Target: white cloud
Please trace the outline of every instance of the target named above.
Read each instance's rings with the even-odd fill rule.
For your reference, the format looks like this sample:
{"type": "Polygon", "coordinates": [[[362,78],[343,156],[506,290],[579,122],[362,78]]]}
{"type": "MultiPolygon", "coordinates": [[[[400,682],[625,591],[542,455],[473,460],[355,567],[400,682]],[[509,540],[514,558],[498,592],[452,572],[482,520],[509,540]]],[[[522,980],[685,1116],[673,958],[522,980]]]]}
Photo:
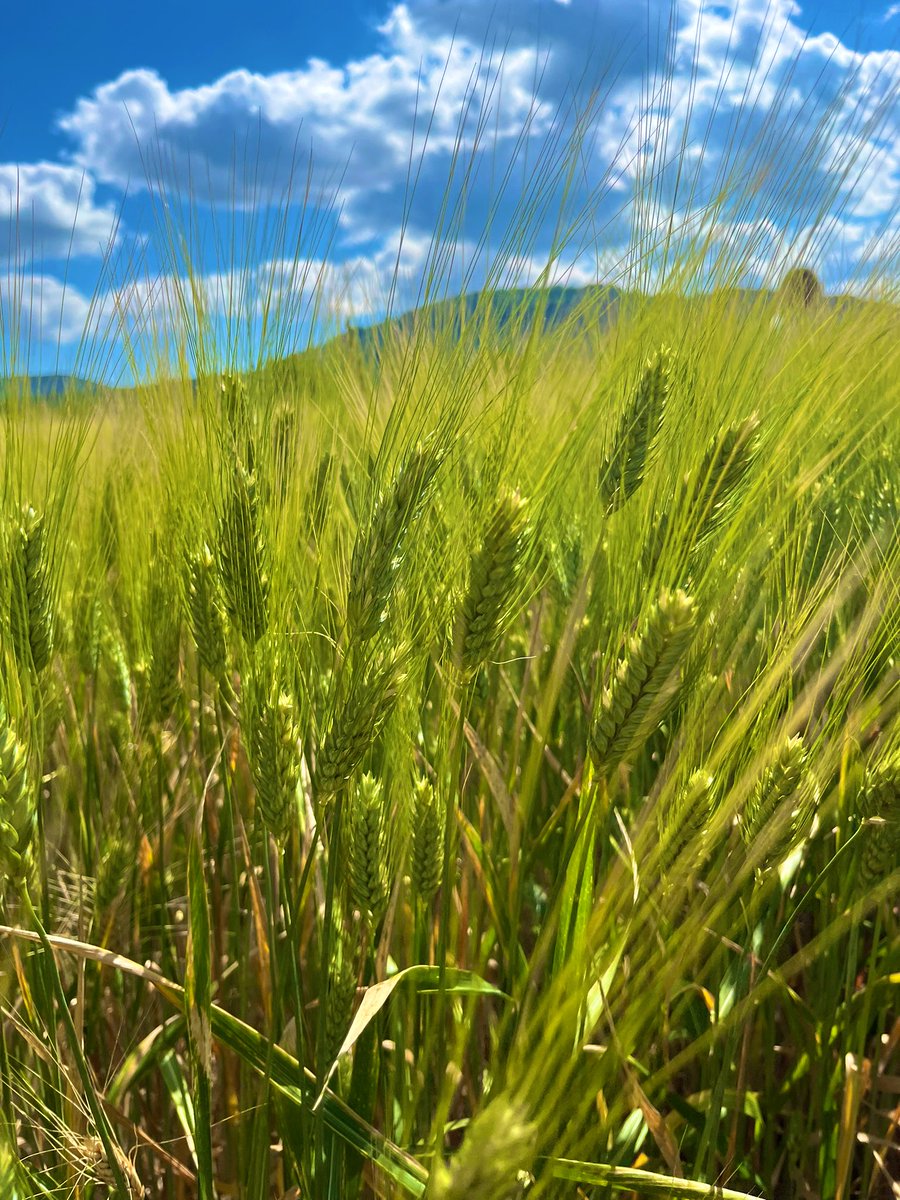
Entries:
{"type": "MultiPolygon", "coordinates": [[[[655,245],[670,219],[689,236],[714,223],[720,245],[730,230],[732,250],[747,244],[747,271],[758,272],[763,256],[808,235],[826,269],[825,231],[833,238],[835,265],[866,242],[859,231],[887,227],[900,202],[900,52],[851,50],[831,32],[808,37],[796,0],[680,0],[674,25],[670,0],[497,0],[409,0],[393,7],[380,29],[381,43],[372,54],[337,66],[314,58],[295,70],[265,75],[241,69],[192,87],[173,90],[155,70],[133,70],[99,86],[60,121],[72,141],[74,167],[56,167],[69,182],[85,170],[91,185],[78,245],[92,243],[112,214],[93,203],[93,179],[121,188],[151,186],[227,207],[234,200],[248,209],[266,195],[281,200],[290,179],[299,205],[307,187],[307,158],[311,155],[310,195],[321,211],[332,197],[340,208],[336,247],[340,268],[313,249],[307,254],[337,311],[345,316],[380,310],[396,269],[411,303],[437,254],[448,287],[479,285],[502,243],[502,277],[536,279],[547,264],[564,189],[576,234],[552,268],[581,283],[608,276],[615,262],[628,258],[632,194],[653,185],[641,228],[655,245]],[[572,180],[567,180],[565,142],[594,89],[596,106],[572,180]],[[730,184],[738,188],[730,203],[715,203],[704,224],[698,214],[730,184]],[[450,199],[443,229],[437,223],[444,199],[450,199]],[[539,202],[524,214],[522,199],[539,202]]],[[[214,296],[227,279],[200,267],[214,296]]],[[[61,224],[49,210],[43,219],[45,239],[61,224]]],[[[282,279],[282,294],[308,286],[282,279]]]]}
{"type": "Polygon", "coordinates": [[[111,205],[96,203],[94,178],[80,168],[47,162],[30,164],[0,164],[0,260],[7,259],[17,263],[83,255],[100,256],[108,249],[116,230],[116,211],[111,205]]]}
{"type": "Polygon", "coordinates": [[[467,105],[490,104],[490,91],[502,73],[504,95],[498,136],[515,136],[533,105],[534,53],[519,51],[505,56],[502,68],[483,63],[478,47],[448,37],[425,42],[403,5],[395,8],[382,29],[388,50],[338,67],[313,58],[301,69],[263,76],[240,68],[207,85],[173,91],[154,70],[132,70],[96,89],[59,122],[76,141],[75,160],[102,181],[120,186],[165,183],[203,195],[208,185],[214,199],[232,199],[235,175],[252,182],[245,165],[263,164],[254,189],[239,197],[251,207],[268,188],[282,189],[293,170],[302,173],[310,154],[320,188],[339,188],[341,196],[394,187],[411,157],[449,156],[458,140],[460,111],[467,105]]]}
{"type": "Polygon", "coordinates": [[[16,272],[0,275],[0,324],[7,342],[4,351],[5,362],[14,362],[39,343],[69,345],[79,341],[90,323],[92,301],[77,288],[65,285],[61,280],[48,274],[16,272]]]}

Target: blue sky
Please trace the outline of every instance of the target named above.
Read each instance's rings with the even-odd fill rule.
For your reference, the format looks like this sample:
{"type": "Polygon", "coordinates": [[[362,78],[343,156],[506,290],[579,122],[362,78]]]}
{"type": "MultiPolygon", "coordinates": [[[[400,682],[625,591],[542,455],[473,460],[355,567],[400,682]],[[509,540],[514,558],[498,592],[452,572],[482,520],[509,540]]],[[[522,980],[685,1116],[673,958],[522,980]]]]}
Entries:
{"type": "Polygon", "coordinates": [[[445,288],[476,286],[493,266],[506,281],[534,280],[551,263],[550,276],[579,283],[616,278],[638,239],[673,220],[694,231],[713,219],[713,240],[744,239],[749,280],[800,244],[832,287],[848,286],[877,242],[882,261],[900,236],[900,3],[878,0],[681,0],[673,17],[671,0],[346,0],[245,4],[158,0],[126,19],[119,4],[43,0],[5,13],[0,72],[0,341],[18,328],[19,360],[33,369],[70,368],[86,323],[176,291],[185,266],[161,253],[157,225],[163,206],[189,234],[194,267],[208,284],[212,305],[225,305],[236,276],[226,247],[236,233],[254,288],[292,296],[285,349],[309,331],[308,299],[318,280],[340,320],[362,320],[381,311],[395,276],[406,303],[415,301],[436,246],[445,288]],[[756,179],[764,168],[768,182],[755,199],[744,186],[741,202],[708,210],[724,179],[756,179]],[[565,149],[579,121],[582,136],[574,176],[565,149]],[[459,220],[439,225],[443,201],[450,196],[459,220]],[[653,176],[653,201],[635,206],[653,176]],[[523,196],[541,201],[523,219],[523,196]],[[658,87],[648,113],[645,99],[652,79],[658,87]]]}

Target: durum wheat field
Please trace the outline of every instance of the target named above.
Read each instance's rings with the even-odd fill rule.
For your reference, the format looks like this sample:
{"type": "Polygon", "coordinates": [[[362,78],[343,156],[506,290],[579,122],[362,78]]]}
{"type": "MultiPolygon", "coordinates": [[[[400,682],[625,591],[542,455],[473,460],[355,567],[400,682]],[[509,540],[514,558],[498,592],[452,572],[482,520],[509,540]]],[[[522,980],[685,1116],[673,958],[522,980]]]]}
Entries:
{"type": "Polygon", "coordinates": [[[0,498],[0,1193],[4,1196],[555,1198],[605,1196],[878,1198],[898,1195],[900,1100],[900,542],[900,319],[890,256],[880,263],[878,293],[822,297],[814,287],[739,289],[743,254],[667,233],[665,271],[657,242],[607,315],[595,291],[554,322],[539,320],[545,278],[515,303],[489,278],[476,305],[287,353],[290,303],[260,333],[255,297],[236,287],[226,327],[190,302],[190,262],[179,267],[184,289],[130,338],[134,387],[36,401],[10,383],[2,406],[0,498]]]}

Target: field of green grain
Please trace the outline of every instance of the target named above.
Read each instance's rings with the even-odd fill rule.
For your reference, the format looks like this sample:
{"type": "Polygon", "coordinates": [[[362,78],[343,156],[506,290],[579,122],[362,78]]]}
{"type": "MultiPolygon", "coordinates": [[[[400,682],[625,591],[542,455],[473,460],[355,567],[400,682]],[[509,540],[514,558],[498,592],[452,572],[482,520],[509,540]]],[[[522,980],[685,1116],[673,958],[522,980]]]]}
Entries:
{"type": "Polygon", "coordinates": [[[0,1196],[324,1200],[417,1196],[438,1200],[636,1196],[874,1200],[898,1195],[900,1099],[900,320],[885,266],[879,298],[826,298],[802,287],[741,293],[727,271],[713,288],[703,255],[665,280],[624,292],[610,320],[593,292],[563,320],[541,324],[539,287],[498,318],[490,285],[465,313],[333,341],[288,358],[263,333],[255,368],[238,369],[200,316],[165,322],[154,345],[166,372],[141,371],[137,388],[39,403],[7,391],[0,430],[0,1196]]]}

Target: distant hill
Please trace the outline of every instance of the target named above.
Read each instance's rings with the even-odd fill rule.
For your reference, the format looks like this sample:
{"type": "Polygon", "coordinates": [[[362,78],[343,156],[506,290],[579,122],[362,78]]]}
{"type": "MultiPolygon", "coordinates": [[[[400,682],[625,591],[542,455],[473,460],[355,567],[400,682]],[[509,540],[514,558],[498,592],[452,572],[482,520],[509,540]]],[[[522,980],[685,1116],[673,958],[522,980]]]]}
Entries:
{"type": "MultiPolygon", "coordinates": [[[[466,323],[489,314],[493,330],[529,332],[537,319],[544,330],[553,329],[569,320],[607,327],[615,322],[623,306],[641,303],[645,298],[641,292],[622,290],[612,286],[593,285],[585,287],[555,286],[543,289],[525,288],[500,289],[488,295],[476,292],[437,301],[369,325],[352,326],[339,338],[355,340],[364,351],[377,350],[388,335],[428,332],[458,333],[466,323]]],[[[734,287],[725,289],[728,301],[739,309],[749,310],[761,304],[768,303],[804,308],[781,289],[774,290],[734,287]]],[[[844,294],[828,295],[820,293],[815,302],[815,309],[850,313],[896,306],[885,300],[877,300],[844,294]]],[[[712,299],[709,293],[695,293],[689,300],[702,304],[712,299]]],[[[715,299],[722,301],[722,292],[718,292],[715,299]]]]}
{"type": "Polygon", "coordinates": [[[0,377],[0,390],[27,391],[36,399],[56,399],[75,392],[96,392],[97,385],[81,377],[63,374],[43,374],[30,376],[0,377]]]}
{"type": "Polygon", "coordinates": [[[429,330],[446,334],[459,333],[466,323],[489,315],[493,330],[530,330],[535,319],[539,319],[545,329],[555,327],[582,310],[606,324],[614,322],[623,293],[614,287],[597,285],[580,288],[556,285],[544,289],[522,288],[498,289],[488,294],[477,291],[436,301],[370,325],[351,326],[342,337],[355,339],[364,349],[376,348],[390,334],[429,330]]]}
{"type": "MultiPolygon", "coordinates": [[[[356,346],[363,352],[376,355],[387,338],[400,334],[439,332],[444,335],[458,335],[467,324],[489,317],[492,331],[504,330],[516,335],[530,332],[537,320],[544,331],[555,328],[570,320],[606,328],[613,324],[624,306],[641,303],[643,294],[604,285],[577,287],[557,285],[545,288],[506,288],[486,293],[477,291],[439,300],[370,324],[352,326],[331,341],[356,346]]],[[[81,377],[61,373],[0,379],[0,393],[6,386],[29,388],[33,398],[51,401],[72,393],[123,392],[122,387],[104,388],[81,377]]],[[[816,300],[816,307],[852,313],[889,307],[899,311],[890,301],[843,295],[822,295],[816,300]]],[[[727,289],[728,299],[740,309],[750,309],[763,302],[777,303],[782,298],[778,291],[738,287],[727,289]]],[[[320,353],[324,346],[319,346],[267,363],[261,371],[291,369],[305,358],[320,353]]],[[[709,293],[693,295],[692,302],[701,303],[710,299],[709,293]]]]}

